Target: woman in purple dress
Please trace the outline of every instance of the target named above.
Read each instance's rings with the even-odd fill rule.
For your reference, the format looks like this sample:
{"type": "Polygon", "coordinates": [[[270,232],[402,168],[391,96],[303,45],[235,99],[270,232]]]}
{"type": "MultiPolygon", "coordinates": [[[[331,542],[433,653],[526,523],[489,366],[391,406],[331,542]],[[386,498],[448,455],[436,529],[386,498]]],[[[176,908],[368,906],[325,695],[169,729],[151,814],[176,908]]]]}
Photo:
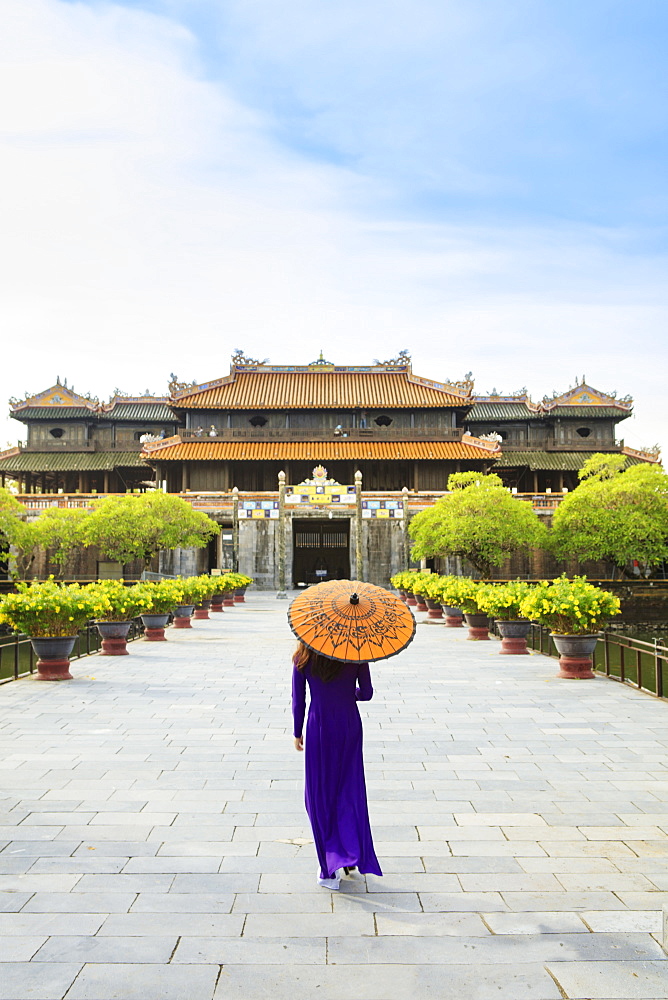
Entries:
{"type": "Polygon", "coordinates": [[[305,805],[311,824],[320,867],[318,883],[328,888],[339,889],[340,869],[356,868],[362,873],[382,874],[375,852],[369,823],[362,749],[362,724],[357,705],[357,701],[368,701],[374,696],[368,664],[338,661],[316,654],[300,642],[293,661],[292,696],[295,748],[304,751],[303,728],[306,705],[306,686],[308,682],[310,701],[306,728],[305,763],[305,805]]]}

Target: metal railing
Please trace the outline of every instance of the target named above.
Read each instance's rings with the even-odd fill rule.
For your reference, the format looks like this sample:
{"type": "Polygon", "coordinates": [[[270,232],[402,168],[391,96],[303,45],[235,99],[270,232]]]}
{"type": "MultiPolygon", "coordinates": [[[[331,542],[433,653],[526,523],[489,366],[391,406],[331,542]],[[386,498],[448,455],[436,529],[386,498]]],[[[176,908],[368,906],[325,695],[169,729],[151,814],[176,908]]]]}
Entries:
{"type": "MultiPolygon", "coordinates": [[[[648,641],[606,630],[602,633],[593,655],[593,665],[596,672],[611,679],[628,685],[662,699],[666,699],[668,692],[668,644],[657,639],[648,641]]],[[[528,639],[528,645],[539,652],[552,657],[559,657],[548,629],[532,623],[531,633],[528,639]]]]}
{"type": "MultiPolygon", "coordinates": [[[[0,636],[0,685],[35,673],[36,656],[29,638],[21,633],[16,635],[0,636]]],[[[98,652],[101,647],[102,639],[95,625],[90,624],[79,631],[70,659],[74,660],[98,652]]],[[[143,634],[143,625],[140,619],[133,619],[127,641],[135,640],[143,634]]]]}

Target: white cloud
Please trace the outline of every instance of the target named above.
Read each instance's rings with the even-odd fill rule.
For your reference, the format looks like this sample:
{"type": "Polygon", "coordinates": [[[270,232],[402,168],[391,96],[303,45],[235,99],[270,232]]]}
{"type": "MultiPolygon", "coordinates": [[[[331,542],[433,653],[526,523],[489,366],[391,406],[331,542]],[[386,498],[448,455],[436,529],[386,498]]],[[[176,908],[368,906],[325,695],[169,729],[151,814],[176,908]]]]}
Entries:
{"type": "MultiPolygon", "coordinates": [[[[269,117],[241,104],[223,85],[198,78],[195,40],[175,22],[111,5],[70,5],[51,0],[6,0],[10,15],[0,46],[0,87],[13,98],[0,106],[0,169],[5,206],[0,245],[3,292],[0,313],[6,361],[0,373],[0,399],[47,387],[59,374],[81,391],[107,396],[116,385],[129,391],[163,390],[171,370],[185,379],[208,380],[226,372],[232,347],[243,346],[251,355],[298,363],[313,360],[321,349],[339,363],[362,363],[410,348],[416,371],[429,377],[457,378],[473,368],[479,389],[528,387],[534,397],[568,386],[577,372],[602,388],[637,396],[637,444],[656,440],[664,403],[656,359],[662,348],[666,312],[660,261],[632,255],[626,247],[632,236],[573,226],[516,229],[415,223],[391,212],[391,197],[371,176],[312,162],[281,147],[269,117]]],[[[7,420],[2,440],[20,437],[21,425],[7,420]]]]}

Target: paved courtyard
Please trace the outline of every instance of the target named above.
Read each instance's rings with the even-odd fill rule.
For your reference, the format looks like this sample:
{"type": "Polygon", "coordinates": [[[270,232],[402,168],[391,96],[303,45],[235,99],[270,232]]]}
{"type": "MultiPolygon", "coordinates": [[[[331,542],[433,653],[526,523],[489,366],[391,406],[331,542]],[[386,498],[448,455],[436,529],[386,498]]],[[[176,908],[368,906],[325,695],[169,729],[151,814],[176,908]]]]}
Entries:
{"type": "Polygon", "coordinates": [[[464,1000],[657,1000],[668,997],[668,958],[660,946],[661,909],[668,897],[668,705],[603,679],[587,682],[556,680],[556,661],[539,656],[499,657],[497,642],[466,642],[466,631],[421,624],[410,649],[372,670],[377,695],[362,708],[371,819],[384,878],[351,876],[335,894],[316,886],[316,861],[302,802],[302,756],[293,751],[289,696],[291,637],[285,621],[286,602],[251,592],[246,603],[184,631],[169,630],[167,643],[134,642],[126,658],[92,657],[73,663],[74,682],[46,685],[27,678],[0,688],[0,1000],[296,1000],[413,1000],[425,997],[464,1000]]]}

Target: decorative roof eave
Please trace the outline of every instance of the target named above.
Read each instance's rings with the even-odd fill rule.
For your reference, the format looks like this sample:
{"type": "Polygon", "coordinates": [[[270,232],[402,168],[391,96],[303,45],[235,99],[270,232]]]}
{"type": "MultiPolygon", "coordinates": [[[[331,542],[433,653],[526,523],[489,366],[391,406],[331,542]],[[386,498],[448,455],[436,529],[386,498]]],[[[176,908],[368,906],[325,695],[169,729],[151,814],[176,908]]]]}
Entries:
{"type": "Polygon", "coordinates": [[[153,404],[158,405],[169,405],[171,401],[171,397],[167,396],[156,397],[151,395],[127,396],[115,394],[108,403],[100,405],[100,410],[105,413],[109,413],[118,405],[128,405],[132,404],[151,405],[153,404]]]}
{"type": "Polygon", "coordinates": [[[501,453],[501,448],[500,443],[492,440],[480,438],[470,434],[467,430],[462,435],[461,439],[462,443],[477,447],[489,452],[493,456],[498,457],[501,453]]]}
{"type": "Polygon", "coordinates": [[[100,408],[99,400],[87,398],[76,393],[68,387],[58,383],[39,393],[19,401],[15,399],[10,399],[11,415],[19,414],[24,409],[36,407],[47,407],[59,412],[64,411],[71,407],[83,408],[95,414],[100,408]]]}
{"type": "Polygon", "coordinates": [[[659,448],[653,449],[635,449],[628,446],[622,446],[622,453],[631,458],[637,459],[640,461],[655,464],[661,464],[661,453],[659,448]]]}
{"type": "Polygon", "coordinates": [[[541,412],[542,406],[540,403],[537,404],[532,401],[526,392],[522,392],[517,394],[505,395],[498,395],[496,394],[471,396],[471,402],[474,406],[479,403],[486,404],[507,404],[524,405],[530,410],[537,413],[541,412]]]}
{"type": "Polygon", "coordinates": [[[624,412],[630,412],[633,407],[633,399],[629,396],[619,399],[613,394],[607,394],[595,389],[583,380],[582,383],[578,384],[561,395],[550,398],[545,397],[541,404],[543,411],[549,412],[561,406],[589,406],[593,409],[598,406],[614,407],[624,412]]]}
{"type": "Polygon", "coordinates": [[[141,455],[147,457],[166,448],[173,448],[174,446],[183,444],[183,441],[180,435],[177,434],[154,442],[146,442],[143,447],[141,455]]]}

